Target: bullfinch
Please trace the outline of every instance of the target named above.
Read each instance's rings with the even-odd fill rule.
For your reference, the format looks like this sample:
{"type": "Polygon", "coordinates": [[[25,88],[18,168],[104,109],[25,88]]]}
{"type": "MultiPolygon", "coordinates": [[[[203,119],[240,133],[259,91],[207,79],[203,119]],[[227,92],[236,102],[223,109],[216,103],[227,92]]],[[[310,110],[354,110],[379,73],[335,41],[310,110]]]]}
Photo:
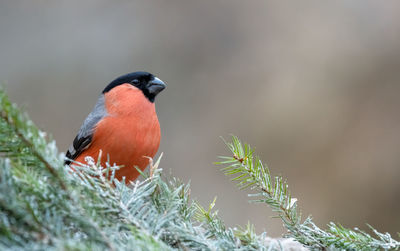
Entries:
{"type": "Polygon", "coordinates": [[[85,157],[90,156],[97,162],[100,150],[102,151],[101,158],[101,163],[103,167],[107,160],[111,165],[115,164],[123,167],[116,171],[115,176],[120,181],[124,176],[127,182],[135,180],[139,175],[139,173],[134,166],[144,170],[149,163],[149,157],[153,158],[157,151],[159,146],[161,136],[159,123],[155,108],[154,102],[157,95],[166,87],[165,83],[153,75],[147,72],[134,72],[119,77],[113,81],[104,89],[92,111],[84,121],[78,133],[66,154],[65,164],[69,165],[72,159],[77,162],[85,163],[85,157]]]}

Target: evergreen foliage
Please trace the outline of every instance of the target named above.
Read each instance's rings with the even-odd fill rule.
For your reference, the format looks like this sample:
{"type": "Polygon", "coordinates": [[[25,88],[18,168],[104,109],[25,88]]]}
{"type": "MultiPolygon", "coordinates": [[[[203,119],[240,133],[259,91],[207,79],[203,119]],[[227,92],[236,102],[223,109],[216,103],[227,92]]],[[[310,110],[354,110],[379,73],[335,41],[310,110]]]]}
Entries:
{"type": "MultiPolygon", "coordinates": [[[[112,178],[118,167],[109,165],[102,167],[89,157],[86,164],[75,163],[73,169],[63,165],[64,155],[59,153],[54,142],[42,132],[13,104],[9,100],[4,91],[0,89],[0,250],[195,250],[285,250],[286,240],[270,240],[265,233],[257,235],[250,224],[244,228],[227,228],[214,210],[215,200],[206,210],[197,203],[191,203],[189,186],[174,178],[162,178],[162,169],[158,168],[160,159],[150,165],[150,170],[142,174],[143,180],[132,183],[128,186],[112,178]]],[[[257,157],[253,157],[253,150],[247,145],[242,146],[237,138],[233,136],[233,142],[228,144],[233,153],[233,157],[224,157],[222,164],[228,164],[224,171],[230,175],[237,174],[235,179],[241,188],[250,187],[257,190],[258,201],[269,205],[283,221],[288,230],[288,236],[294,238],[305,246],[314,249],[399,249],[400,244],[388,235],[376,232],[377,239],[359,230],[350,230],[332,223],[326,231],[320,229],[308,218],[302,223],[298,211],[296,199],[291,197],[286,184],[281,177],[272,179],[268,170],[257,157]]]]}
{"type": "Polygon", "coordinates": [[[297,204],[297,199],[293,198],[288,188],[288,183],[279,176],[272,178],[269,171],[268,167],[263,164],[259,157],[253,155],[253,149],[247,144],[243,145],[237,137],[232,136],[232,143],[226,143],[231,151],[233,156],[229,157],[219,157],[224,160],[216,164],[228,165],[223,170],[226,175],[234,175],[233,181],[236,181],[240,189],[249,188],[258,192],[248,195],[253,197],[257,197],[256,202],[265,203],[274,211],[283,222],[288,232],[287,236],[292,237],[304,245],[313,249],[326,249],[326,248],[343,250],[396,250],[400,249],[400,242],[393,239],[389,233],[381,233],[369,226],[376,236],[375,238],[367,233],[356,228],[352,230],[331,222],[328,226],[328,230],[322,230],[313,223],[310,216],[302,223],[297,204]]]}

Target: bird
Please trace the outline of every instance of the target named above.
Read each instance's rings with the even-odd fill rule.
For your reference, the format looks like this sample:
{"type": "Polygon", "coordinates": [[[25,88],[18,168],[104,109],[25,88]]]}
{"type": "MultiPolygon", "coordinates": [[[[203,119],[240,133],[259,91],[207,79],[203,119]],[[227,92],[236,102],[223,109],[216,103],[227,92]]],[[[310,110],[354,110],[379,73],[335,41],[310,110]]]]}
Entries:
{"type": "Polygon", "coordinates": [[[155,107],[155,99],[158,94],[166,88],[166,84],[151,73],[140,71],[126,74],[117,78],[107,85],[100,95],[93,109],[86,118],[66,154],[65,164],[69,166],[74,163],[84,163],[87,156],[92,157],[96,162],[99,158],[99,155],[101,150],[100,163],[104,167],[107,160],[110,165],[117,164],[115,165],[122,167],[115,172],[115,178],[120,181],[124,179],[126,183],[135,180],[140,175],[136,167],[143,171],[148,166],[150,159],[154,157],[158,150],[160,142],[161,136],[160,126],[155,107]]]}

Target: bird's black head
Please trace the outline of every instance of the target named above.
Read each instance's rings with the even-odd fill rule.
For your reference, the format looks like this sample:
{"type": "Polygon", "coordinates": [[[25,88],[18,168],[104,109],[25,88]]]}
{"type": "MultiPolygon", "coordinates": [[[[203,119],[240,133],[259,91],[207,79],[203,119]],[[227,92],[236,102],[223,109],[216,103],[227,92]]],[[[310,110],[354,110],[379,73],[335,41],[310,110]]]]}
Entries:
{"type": "Polygon", "coordinates": [[[166,87],[165,83],[153,75],[147,72],[134,72],[119,77],[113,81],[103,90],[103,94],[108,92],[114,88],[120,85],[128,83],[136,87],[141,90],[146,97],[152,102],[154,102],[155,97],[166,87]]]}

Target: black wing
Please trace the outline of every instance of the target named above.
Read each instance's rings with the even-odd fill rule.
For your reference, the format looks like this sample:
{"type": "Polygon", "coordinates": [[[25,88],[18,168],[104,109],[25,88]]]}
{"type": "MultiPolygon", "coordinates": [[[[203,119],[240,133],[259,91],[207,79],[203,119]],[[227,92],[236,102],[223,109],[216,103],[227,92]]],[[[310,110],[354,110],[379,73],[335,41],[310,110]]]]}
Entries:
{"type": "Polygon", "coordinates": [[[90,135],[86,137],[79,137],[79,135],[77,135],[74,140],[73,143],[68,150],[66,154],[66,158],[64,164],[65,164],[69,165],[71,162],[71,160],[75,160],[81,153],[89,147],[92,141],[92,135],[90,135]]]}
{"type": "Polygon", "coordinates": [[[104,105],[104,95],[102,94],[98,100],[92,112],[88,116],[85,120],[73,142],[73,143],[69,148],[66,154],[66,158],[64,163],[68,165],[71,163],[71,160],[75,160],[81,153],[89,147],[92,142],[93,137],[93,133],[98,122],[102,120],[107,114],[106,109],[104,105]]]}

